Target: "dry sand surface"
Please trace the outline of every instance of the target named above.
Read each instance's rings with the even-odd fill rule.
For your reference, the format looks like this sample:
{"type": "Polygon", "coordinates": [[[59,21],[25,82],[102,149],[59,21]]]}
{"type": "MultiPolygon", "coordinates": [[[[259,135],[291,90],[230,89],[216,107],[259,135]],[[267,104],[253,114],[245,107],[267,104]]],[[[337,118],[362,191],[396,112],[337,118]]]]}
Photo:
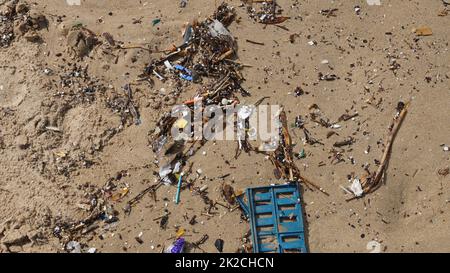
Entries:
{"type": "MultiPolygon", "coordinates": [[[[0,76],[0,252],[65,252],[69,240],[79,241],[83,251],[93,247],[99,252],[160,252],[174,241],[177,230],[184,228],[186,242],[196,242],[206,234],[210,237],[199,248],[189,248],[191,252],[217,252],[214,243],[217,238],[224,239],[224,252],[237,252],[244,243],[249,226],[239,209],[231,211],[218,204],[207,213],[208,207],[193,189],[206,185],[208,198],[225,204],[220,188],[226,183],[237,189],[285,182],[275,178],[272,164],[264,155],[243,153],[235,160],[236,141],[207,142],[189,161],[194,171],[187,180],[194,182],[193,187],[182,189],[180,205],[173,202],[177,186],[161,186],[156,193],[156,201],[148,193],[126,213],[126,203],[158,179],[155,158],[151,148],[149,135],[160,116],[174,105],[193,97],[199,85],[183,81],[178,88],[179,96],[173,93],[177,88],[152,76],[153,85],[144,80],[133,85],[133,101],[141,116],[142,124],[136,126],[125,109],[127,98],[121,88],[126,84],[135,81],[151,61],[164,55],[147,51],[165,48],[182,43],[183,24],[196,18],[200,21],[213,14],[217,4],[212,0],[189,0],[183,9],[177,0],[81,0],[81,6],[70,6],[63,0],[34,0],[29,2],[29,11],[20,11],[1,22],[0,76]],[[100,42],[90,48],[73,48],[69,28],[80,23],[96,35],[100,42]],[[106,208],[109,215],[117,213],[115,223],[99,219],[70,233],[69,229],[92,214],[99,207],[106,208]],[[130,191],[121,200],[115,201],[104,192],[107,182],[130,191]],[[108,44],[104,36],[108,32],[120,46],[138,45],[143,48],[119,49],[108,44]],[[169,214],[165,229],[161,228],[161,218],[167,210],[169,214]],[[20,25],[24,18],[31,18],[29,25],[20,25]],[[203,172],[197,179],[195,171],[199,169],[203,172]],[[195,214],[196,224],[189,223],[195,214]],[[162,20],[153,26],[155,18],[162,20]]],[[[450,175],[445,174],[450,166],[450,152],[444,150],[450,143],[450,57],[449,53],[450,19],[441,0],[381,0],[381,6],[370,6],[363,0],[278,0],[284,15],[291,17],[281,26],[265,25],[252,21],[240,0],[228,0],[237,12],[237,18],[228,28],[238,43],[237,60],[250,66],[242,68],[243,87],[251,93],[251,97],[240,97],[241,103],[253,103],[265,96],[269,97],[264,103],[284,106],[290,125],[301,114],[311,135],[323,144],[305,144],[303,132],[297,128],[291,129],[295,153],[305,150],[307,157],[294,159],[303,175],[327,191],[329,196],[302,186],[308,247],[311,252],[370,252],[369,241],[379,242],[381,252],[450,252],[450,175]],[[384,150],[383,144],[399,101],[410,102],[407,115],[394,142],[383,185],[376,191],[357,200],[346,202],[352,196],[341,188],[350,185],[348,175],[363,175],[366,163],[373,172],[384,150]],[[359,113],[357,117],[340,123],[340,129],[325,128],[310,119],[313,111],[325,120],[335,121],[344,114],[359,113]],[[333,144],[350,136],[354,138],[354,144],[339,148],[343,161],[333,161],[333,144]],[[433,31],[431,36],[417,36],[412,29],[427,26],[433,31]],[[334,81],[319,80],[319,73],[338,76],[334,81]],[[294,89],[301,87],[305,93],[295,97],[294,89]],[[338,9],[328,16],[320,11],[326,9],[338,9]],[[331,130],[337,134],[326,137],[331,130]],[[262,44],[249,43],[248,39],[262,44]]],[[[8,12],[8,1],[0,0],[1,12],[8,12]]]]}

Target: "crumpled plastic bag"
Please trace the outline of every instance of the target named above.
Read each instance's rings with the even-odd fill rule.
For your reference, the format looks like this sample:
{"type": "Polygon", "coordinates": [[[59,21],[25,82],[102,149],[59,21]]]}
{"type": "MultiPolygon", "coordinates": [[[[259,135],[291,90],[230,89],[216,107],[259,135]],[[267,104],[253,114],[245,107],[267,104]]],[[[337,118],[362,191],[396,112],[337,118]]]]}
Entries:
{"type": "Polygon", "coordinates": [[[351,184],[350,189],[356,197],[361,197],[363,195],[363,191],[362,186],[359,179],[357,178],[356,177],[353,181],[352,186],[351,184]]]}
{"type": "Polygon", "coordinates": [[[209,25],[210,34],[214,37],[216,37],[220,35],[227,36],[233,39],[232,35],[231,34],[220,21],[216,20],[212,20],[214,21],[209,25]]]}

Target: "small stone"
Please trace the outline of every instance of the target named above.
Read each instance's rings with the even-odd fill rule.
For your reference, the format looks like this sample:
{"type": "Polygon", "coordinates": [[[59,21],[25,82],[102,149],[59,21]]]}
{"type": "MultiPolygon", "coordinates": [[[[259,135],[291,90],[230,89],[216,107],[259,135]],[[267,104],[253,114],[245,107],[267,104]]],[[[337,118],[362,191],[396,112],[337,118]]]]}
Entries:
{"type": "Polygon", "coordinates": [[[58,32],[60,36],[67,37],[67,36],[69,33],[69,28],[63,23],[61,23],[58,27],[58,32]]]}

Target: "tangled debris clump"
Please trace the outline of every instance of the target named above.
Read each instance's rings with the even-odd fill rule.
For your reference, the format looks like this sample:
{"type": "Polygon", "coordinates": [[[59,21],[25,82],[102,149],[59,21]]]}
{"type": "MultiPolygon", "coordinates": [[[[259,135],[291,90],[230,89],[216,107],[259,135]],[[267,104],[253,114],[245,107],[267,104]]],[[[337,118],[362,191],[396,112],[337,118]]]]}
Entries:
{"type": "MultiPolygon", "coordinates": [[[[145,71],[145,75],[154,75],[163,80],[170,76],[190,81],[199,82],[201,77],[208,81],[201,86],[192,100],[183,102],[193,113],[195,102],[200,102],[203,106],[212,105],[233,105],[239,102],[235,94],[239,93],[244,96],[250,95],[241,85],[243,78],[239,71],[243,66],[231,59],[236,56],[237,46],[233,38],[225,26],[230,24],[235,17],[235,12],[233,8],[224,3],[218,7],[214,15],[215,19],[207,19],[200,23],[195,22],[187,25],[183,44],[164,57],[150,64],[145,71]]],[[[172,117],[170,113],[165,113],[157,123],[157,128],[151,133],[151,142],[153,150],[159,158],[170,156],[166,163],[160,166],[160,177],[168,183],[172,173],[178,172],[183,162],[178,155],[183,152],[183,141],[173,140],[169,134],[177,119],[172,117]]]]}

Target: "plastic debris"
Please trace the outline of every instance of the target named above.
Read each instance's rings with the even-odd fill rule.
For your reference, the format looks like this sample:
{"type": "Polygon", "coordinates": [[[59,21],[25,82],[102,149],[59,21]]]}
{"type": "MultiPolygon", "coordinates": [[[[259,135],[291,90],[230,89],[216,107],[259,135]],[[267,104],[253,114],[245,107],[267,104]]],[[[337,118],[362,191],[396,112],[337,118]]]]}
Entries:
{"type": "Polygon", "coordinates": [[[182,119],[178,119],[174,124],[175,127],[182,129],[184,129],[188,123],[189,122],[185,119],[181,118],[182,119]]]}
{"type": "Polygon", "coordinates": [[[363,195],[363,191],[362,186],[359,179],[357,178],[356,177],[353,181],[352,186],[351,184],[350,189],[356,197],[361,197],[363,195]]]}
{"type": "Polygon", "coordinates": [[[188,44],[192,37],[193,31],[191,23],[190,25],[189,23],[186,27],[186,28],[183,34],[183,44],[188,44]]]}
{"type": "Polygon", "coordinates": [[[75,241],[69,241],[66,245],[66,250],[69,251],[71,252],[69,253],[81,253],[81,244],[79,242],[75,241]]]}
{"type": "Polygon", "coordinates": [[[157,18],[152,20],[152,25],[154,26],[160,23],[161,21],[161,19],[157,18]]]}
{"type": "Polygon", "coordinates": [[[178,204],[180,200],[180,194],[182,182],[182,175],[180,174],[178,182],[176,195],[175,199],[175,203],[178,204]]]}
{"type": "Polygon", "coordinates": [[[193,81],[194,79],[192,71],[188,69],[183,66],[179,65],[175,65],[174,68],[182,73],[179,74],[180,78],[181,78],[188,81],[193,81]]]}
{"type": "Polygon", "coordinates": [[[183,253],[185,244],[185,239],[181,237],[182,238],[179,238],[172,244],[166,249],[165,253],[183,253]]]}
{"type": "Polygon", "coordinates": [[[217,250],[221,253],[223,252],[224,242],[222,239],[217,239],[214,244],[217,250]]]}
{"type": "Polygon", "coordinates": [[[306,154],[304,149],[302,149],[299,154],[298,157],[299,158],[301,159],[306,158],[306,154]]]}
{"type": "Polygon", "coordinates": [[[250,220],[251,229],[251,237],[253,244],[253,253],[306,253],[307,251],[304,228],[303,215],[303,211],[300,192],[297,183],[290,183],[290,184],[251,188],[247,188],[245,195],[238,196],[238,201],[243,211],[250,220]],[[267,226],[272,227],[268,231],[264,230],[267,226]],[[282,238],[291,238],[288,242],[282,238]],[[245,202],[244,198],[248,199],[245,202]]]}
{"type": "Polygon", "coordinates": [[[220,36],[221,35],[230,37],[232,40],[232,36],[231,34],[220,21],[216,20],[212,20],[214,21],[209,25],[209,29],[211,36],[216,37],[220,36]]]}
{"type": "Polygon", "coordinates": [[[127,187],[123,187],[125,188],[120,189],[120,191],[115,193],[111,196],[111,200],[118,202],[119,201],[125,197],[129,192],[129,188],[127,187]]]}
{"type": "Polygon", "coordinates": [[[166,165],[165,165],[161,167],[160,166],[159,175],[164,184],[168,185],[172,184],[172,182],[168,176],[172,173],[172,169],[170,164],[166,165]]]}
{"type": "Polygon", "coordinates": [[[189,0],[181,0],[180,3],[180,8],[185,8],[187,5],[187,1],[189,0]]]}
{"type": "Polygon", "coordinates": [[[95,248],[89,248],[87,251],[87,253],[91,253],[92,254],[97,252],[97,249],[95,248]]]}

